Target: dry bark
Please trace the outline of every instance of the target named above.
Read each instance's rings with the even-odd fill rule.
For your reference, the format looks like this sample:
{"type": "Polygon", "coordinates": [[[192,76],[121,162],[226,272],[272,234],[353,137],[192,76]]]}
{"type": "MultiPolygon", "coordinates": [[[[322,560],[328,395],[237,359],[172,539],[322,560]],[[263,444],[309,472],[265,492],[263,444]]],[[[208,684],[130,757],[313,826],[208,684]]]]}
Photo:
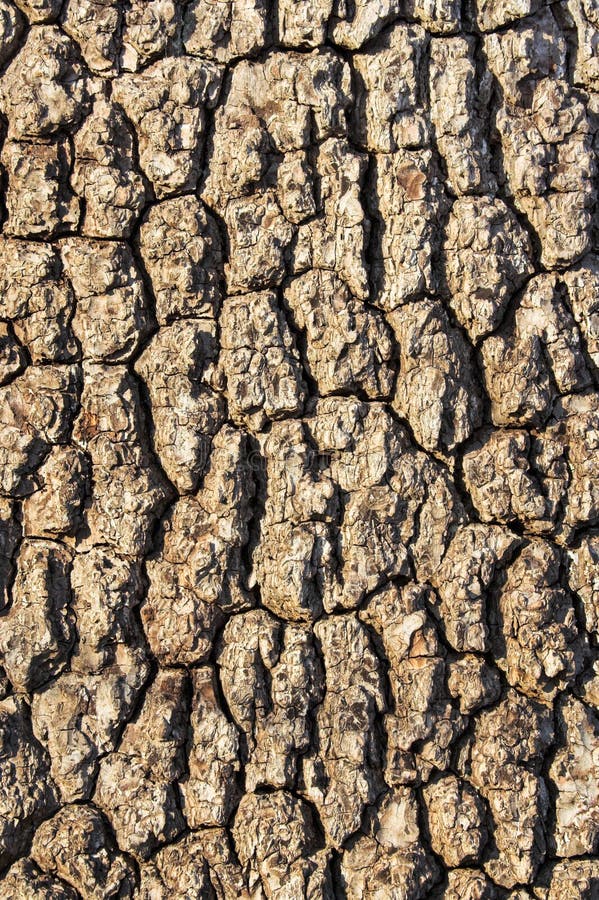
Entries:
{"type": "Polygon", "coordinates": [[[9,900],[363,900],[591,900],[599,894],[599,14],[591,0],[28,0],[0,0],[0,896],[9,900]]]}

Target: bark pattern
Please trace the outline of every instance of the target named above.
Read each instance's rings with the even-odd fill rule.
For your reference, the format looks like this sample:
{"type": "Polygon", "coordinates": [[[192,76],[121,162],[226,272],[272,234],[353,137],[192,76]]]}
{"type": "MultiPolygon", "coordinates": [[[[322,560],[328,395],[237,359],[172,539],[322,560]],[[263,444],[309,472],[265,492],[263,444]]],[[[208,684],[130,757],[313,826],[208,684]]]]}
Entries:
{"type": "Polygon", "coordinates": [[[0,0],[0,895],[8,900],[363,900],[591,900],[599,894],[599,12],[591,0],[0,0]]]}

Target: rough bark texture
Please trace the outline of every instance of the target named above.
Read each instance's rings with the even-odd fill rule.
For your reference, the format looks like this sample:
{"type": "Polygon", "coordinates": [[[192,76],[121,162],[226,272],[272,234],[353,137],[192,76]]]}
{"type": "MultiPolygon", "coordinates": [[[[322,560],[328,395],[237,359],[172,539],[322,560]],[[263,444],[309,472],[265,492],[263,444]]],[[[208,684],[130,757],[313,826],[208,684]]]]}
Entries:
{"type": "Polygon", "coordinates": [[[317,900],[591,900],[599,894],[599,11],[593,0],[0,0],[0,897],[10,900],[317,900]]]}

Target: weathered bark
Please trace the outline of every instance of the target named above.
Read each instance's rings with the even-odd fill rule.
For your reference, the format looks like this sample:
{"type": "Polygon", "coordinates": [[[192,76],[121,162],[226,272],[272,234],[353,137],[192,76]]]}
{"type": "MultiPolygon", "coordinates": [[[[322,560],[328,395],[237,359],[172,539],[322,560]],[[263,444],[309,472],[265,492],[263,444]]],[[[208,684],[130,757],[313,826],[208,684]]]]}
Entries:
{"type": "Polygon", "coordinates": [[[212,900],[363,900],[590,900],[599,894],[599,14],[591,0],[0,0],[0,896],[9,900],[212,900]]]}

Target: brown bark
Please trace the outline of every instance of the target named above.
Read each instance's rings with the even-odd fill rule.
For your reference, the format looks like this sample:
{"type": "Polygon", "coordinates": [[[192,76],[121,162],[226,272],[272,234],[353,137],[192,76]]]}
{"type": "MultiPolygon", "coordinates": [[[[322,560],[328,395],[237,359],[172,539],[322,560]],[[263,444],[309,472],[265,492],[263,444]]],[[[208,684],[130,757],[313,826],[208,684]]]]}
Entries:
{"type": "Polygon", "coordinates": [[[89,0],[0,0],[0,896],[9,900],[343,899],[352,900],[591,900],[599,895],[599,200],[599,15],[594,0],[89,0]]]}

